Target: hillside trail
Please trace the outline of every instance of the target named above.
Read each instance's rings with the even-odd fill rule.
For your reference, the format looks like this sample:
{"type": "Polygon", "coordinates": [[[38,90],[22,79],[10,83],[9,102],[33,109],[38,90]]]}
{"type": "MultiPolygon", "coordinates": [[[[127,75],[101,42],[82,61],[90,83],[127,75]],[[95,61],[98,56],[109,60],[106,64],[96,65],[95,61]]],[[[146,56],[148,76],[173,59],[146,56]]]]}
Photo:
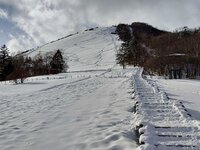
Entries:
{"type": "Polygon", "coordinates": [[[137,150],[200,150],[200,128],[198,120],[194,120],[188,112],[183,103],[176,100],[169,99],[165,92],[161,91],[154,82],[147,79],[142,79],[142,69],[138,69],[138,72],[133,76],[133,80],[134,92],[133,97],[135,100],[135,111],[133,123],[137,133],[139,146],[137,150]]]}

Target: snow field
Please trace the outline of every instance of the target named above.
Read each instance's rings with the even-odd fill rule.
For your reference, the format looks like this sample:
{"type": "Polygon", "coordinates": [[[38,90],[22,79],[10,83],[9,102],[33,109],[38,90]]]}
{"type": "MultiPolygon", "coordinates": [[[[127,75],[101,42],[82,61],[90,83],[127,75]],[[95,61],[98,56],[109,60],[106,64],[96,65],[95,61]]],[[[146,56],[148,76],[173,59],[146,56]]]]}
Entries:
{"type": "MultiPolygon", "coordinates": [[[[12,92],[12,95],[5,92],[0,94],[0,114],[0,146],[2,150],[50,150],[81,149],[86,150],[91,149],[98,150],[113,149],[128,150],[136,147],[134,130],[133,132],[130,121],[132,117],[131,104],[129,93],[131,89],[131,82],[130,77],[132,74],[132,68],[126,70],[114,69],[104,72],[82,72],[82,75],[90,74],[90,78],[83,78],[80,76],[76,78],[69,78],[68,74],[64,74],[49,76],[53,80],[48,80],[46,76],[34,77],[35,80],[31,81],[29,79],[23,84],[16,85],[8,84],[1,84],[0,87],[2,89],[6,88],[12,92]],[[59,77],[67,77],[63,79],[59,79],[59,77]]],[[[77,74],[73,73],[70,76],[77,76],[77,74]]]]}

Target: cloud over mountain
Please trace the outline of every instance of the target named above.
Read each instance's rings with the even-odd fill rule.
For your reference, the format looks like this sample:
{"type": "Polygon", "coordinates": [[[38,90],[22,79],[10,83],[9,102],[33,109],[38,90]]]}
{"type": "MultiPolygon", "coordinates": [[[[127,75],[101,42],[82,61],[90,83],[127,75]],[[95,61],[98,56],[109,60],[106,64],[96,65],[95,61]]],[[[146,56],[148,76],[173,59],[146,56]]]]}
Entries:
{"type": "Polygon", "coordinates": [[[194,26],[199,26],[200,22],[199,10],[200,0],[181,0],[177,1],[171,0],[127,0],[123,1],[119,0],[72,0],[74,1],[66,0],[55,0],[57,1],[49,0],[8,0],[0,0],[0,18],[3,17],[8,19],[15,24],[18,29],[22,31],[20,34],[12,35],[8,44],[12,49],[18,50],[30,48],[34,46],[40,45],[70,33],[82,30],[89,27],[98,26],[107,26],[120,23],[121,22],[130,23],[134,21],[140,21],[147,22],[155,26],[165,29],[173,29],[183,25],[194,26]],[[29,42],[26,42],[27,38],[29,42]]]}

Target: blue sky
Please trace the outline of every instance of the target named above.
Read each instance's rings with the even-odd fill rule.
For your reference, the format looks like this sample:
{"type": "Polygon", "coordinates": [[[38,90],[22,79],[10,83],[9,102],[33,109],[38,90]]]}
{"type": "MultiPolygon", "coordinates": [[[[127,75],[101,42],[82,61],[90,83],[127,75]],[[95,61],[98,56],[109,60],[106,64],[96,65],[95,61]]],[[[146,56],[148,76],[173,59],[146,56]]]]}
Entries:
{"type": "Polygon", "coordinates": [[[0,18],[0,45],[2,45],[6,43],[11,39],[11,35],[15,36],[23,34],[26,34],[16,26],[16,24],[12,22],[7,19],[3,18],[0,18]]]}
{"type": "Polygon", "coordinates": [[[0,45],[6,44],[11,51],[12,52],[22,51],[28,49],[41,45],[71,33],[80,31],[90,27],[101,26],[108,26],[115,25],[119,23],[130,23],[138,21],[145,22],[162,29],[173,30],[179,27],[187,26],[192,27],[200,27],[200,0],[122,0],[51,0],[0,0],[0,45]]]}
{"type": "Polygon", "coordinates": [[[5,44],[3,43],[7,43],[5,42],[9,40],[9,35],[8,35],[11,29],[13,29],[12,25],[13,26],[14,25],[5,19],[1,19],[0,17],[0,45],[5,44]]]}
{"type": "Polygon", "coordinates": [[[20,35],[20,31],[21,31],[15,24],[15,23],[10,20],[9,21],[8,14],[9,13],[11,13],[13,9],[12,10],[11,6],[8,5],[8,6],[1,4],[1,1],[0,3],[0,10],[1,8],[0,13],[0,45],[6,44],[8,40],[9,41],[10,40],[10,36],[11,34],[16,35],[18,32],[20,35]],[[2,14],[4,11],[6,15],[2,15],[2,14]]]}

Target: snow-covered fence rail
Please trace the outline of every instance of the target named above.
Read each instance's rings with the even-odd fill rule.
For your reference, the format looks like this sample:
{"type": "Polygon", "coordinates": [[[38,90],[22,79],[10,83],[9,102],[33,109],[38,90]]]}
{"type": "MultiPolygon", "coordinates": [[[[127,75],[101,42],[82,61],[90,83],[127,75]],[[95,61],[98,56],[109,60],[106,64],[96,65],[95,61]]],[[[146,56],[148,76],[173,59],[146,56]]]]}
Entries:
{"type": "Polygon", "coordinates": [[[148,81],[142,78],[141,73],[142,75],[142,69],[139,69],[137,73],[133,77],[134,94],[133,92],[132,97],[134,100],[134,113],[133,126],[135,130],[138,137],[138,143],[139,145],[138,150],[168,150],[191,149],[200,150],[200,128],[197,121],[193,120],[191,116],[188,112],[183,103],[177,100],[173,100],[168,97],[166,93],[160,90],[153,81],[148,81]]]}
{"type": "MultiPolygon", "coordinates": [[[[94,76],[96,75],[84,74],[77,75],[79,74],[65,74],[61,76],[59,75],[49,75],[41,76],[29,77],[24,80],[24,83],[29,82],[35,82],[51,80],[59,80],[68,79],[85,78],[89,78],[93,76],[94,76]]],[[[0,85],[13,84],[15,84],[14,80],[10,80],[6,81],[0,81],[0,85]]],[[[19,82],[20,84],[20,80],[21,79],[16,79],[19,80],[18,84],[19,82]]]]}

